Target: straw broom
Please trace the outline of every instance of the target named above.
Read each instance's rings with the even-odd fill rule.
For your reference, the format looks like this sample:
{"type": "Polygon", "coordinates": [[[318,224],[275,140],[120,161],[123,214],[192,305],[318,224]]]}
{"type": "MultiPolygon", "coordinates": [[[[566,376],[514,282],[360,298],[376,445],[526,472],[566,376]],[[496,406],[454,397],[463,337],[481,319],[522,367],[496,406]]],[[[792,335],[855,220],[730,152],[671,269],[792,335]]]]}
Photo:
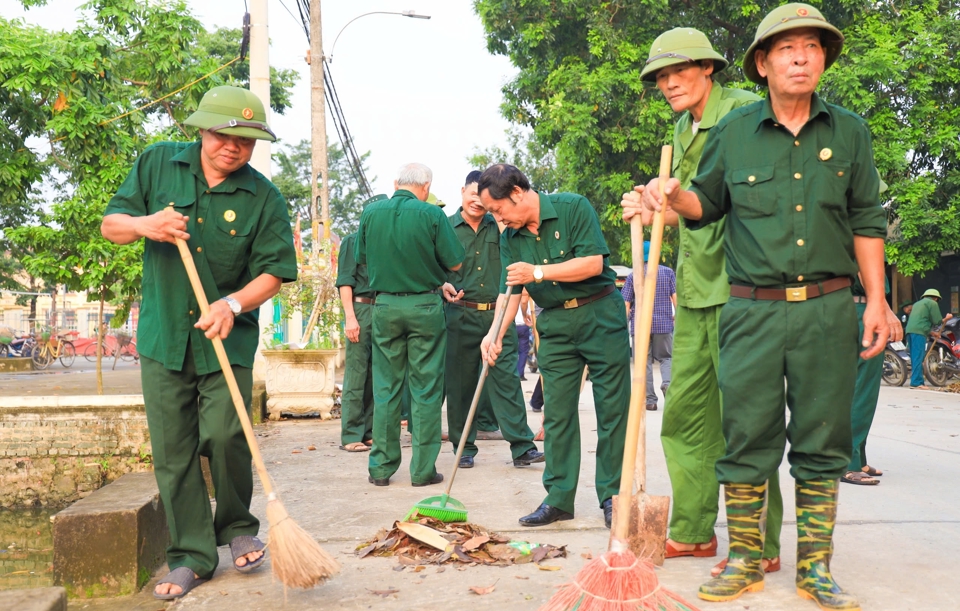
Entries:
{"type": "MultiPolygon", "coordinates": [[[[634,499],[632,492],[634,470],[639,457],[637,451],[644,407],[642,401],[645,391],[645,375],[636,375],[630,405],[620,487],[609,551],[590,561],[581,569],[572,582],[562,585],[557,592],[539,611],[697,611],[694,607],[677,595],[661,587],[656,576],[654,564],[649,558],[636,556],[630,549],[628,539],[634,499]]],[[[636,371],[645,366],[648,352],[657,273],[646,274],[642,310],[636,316],[636,342],[635,365],[636,371]]],[[[664,223],[663,209],[654,216],[649,261],[659,261],[664,223]]],[[[664,188],[670,174],[672,146],[663,146],[659,179],[660,195],[665,201],[664,188]]],[[[643,266],[642,257],[637,258],[636,238],[640,230],[638,217],[634,221],[634,267],[643,266]]],[[[647,495],[641,487],[638,495],[641,501],[647,495]]]]}
{"type": "MultiPolygon", "coordinates": [[[[268,499],[266,510],[269,527],[269,545],[272,557],[271,563],[274,576],[287,586],[307,589],[318,585],[339,571],[340,566],[336,559],[323,550],[313,537],[292,520],[278,498],[265,467],[239,388],[220,336],[215,336],[212,342],[225,378],[260,480],[268,499]]],[[[207,315],[209,311],[209,304],[204,292],[194,261],[185,241],[178,238],[176,242],[202,314],[207,315]]]]}

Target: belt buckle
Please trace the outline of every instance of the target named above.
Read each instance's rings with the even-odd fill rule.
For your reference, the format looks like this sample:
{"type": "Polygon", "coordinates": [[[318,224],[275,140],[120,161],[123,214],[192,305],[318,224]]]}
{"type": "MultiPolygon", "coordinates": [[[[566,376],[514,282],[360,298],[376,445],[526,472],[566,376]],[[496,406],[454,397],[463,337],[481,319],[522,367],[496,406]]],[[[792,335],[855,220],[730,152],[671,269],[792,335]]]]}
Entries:
{"type": "Polygon", "coordinates": [[[570,300],[565,301],[563,305],[564,309],[571,309],[579,307],[578,300],[575,298],[570,300]]]}
{"type": "Polygon", "coordinates": [[[490,309],[488,303],[478,303],[477,306],[477,310],[480,311],[487,311],[490,309]]]}
{"type": "Polygon", "coordinates": [[[786,288],[786,301],[791,302],[801,302],[807,300],[807,286],[802,286],[800,287],[786,288]]]}

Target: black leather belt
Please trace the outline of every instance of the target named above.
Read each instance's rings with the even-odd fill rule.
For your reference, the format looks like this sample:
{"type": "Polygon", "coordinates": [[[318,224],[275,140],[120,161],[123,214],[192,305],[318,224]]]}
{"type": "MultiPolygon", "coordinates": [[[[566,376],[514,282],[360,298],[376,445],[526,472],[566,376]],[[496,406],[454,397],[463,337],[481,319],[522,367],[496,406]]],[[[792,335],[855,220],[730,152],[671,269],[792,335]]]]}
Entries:
{"type": "Polygon", "coordinates": [[[597,293],[586,297],[572,299],[565,301],[562,305],[544,309],[572,309],[580,307],[600,299],[612,293],[616,290],[615,286],[611,285],[606,287],[597,293]]]}
{"type": "Polygon", "coordinates": [[[791,302],[797,302],[822,296],[851,286],[853,281],[848,277],[837,277],[803,286],[781,289],[756,287],[732,284],[730,290],[731,296],[741,298],[757,300],[783,300],[791,302]]]}

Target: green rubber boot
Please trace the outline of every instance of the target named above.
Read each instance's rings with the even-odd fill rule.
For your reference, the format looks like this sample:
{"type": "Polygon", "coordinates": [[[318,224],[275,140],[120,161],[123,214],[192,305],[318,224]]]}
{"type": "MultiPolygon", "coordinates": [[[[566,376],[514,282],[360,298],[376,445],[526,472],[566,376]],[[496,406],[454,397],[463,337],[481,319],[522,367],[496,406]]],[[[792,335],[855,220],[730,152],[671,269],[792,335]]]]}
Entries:
{"type": "Polygon", "coordinates": [[[839,480],[819,479],[795,482],[798,539],[796,584],[798,595],[802,598],[814,600],[821,609],[832,611],[860,611],[861,607],[855,597],[844,592],[833,579],[829,566],[833,551],[832,538],[836,520],[839,480]]]}
{"type": "Polygon", "coordinates": [[[726,484],[724,488],[728,529],[730,544],[727,565],[721,574],[700,586],[698,594],[699,598],[713,602],[723,602],[736,599],[745,593],[762,591],[764,587],[764,574],[761,567],[764,537],[761,525],[764,509],[767,483],[757,486],[746,484],[726,484]]]}

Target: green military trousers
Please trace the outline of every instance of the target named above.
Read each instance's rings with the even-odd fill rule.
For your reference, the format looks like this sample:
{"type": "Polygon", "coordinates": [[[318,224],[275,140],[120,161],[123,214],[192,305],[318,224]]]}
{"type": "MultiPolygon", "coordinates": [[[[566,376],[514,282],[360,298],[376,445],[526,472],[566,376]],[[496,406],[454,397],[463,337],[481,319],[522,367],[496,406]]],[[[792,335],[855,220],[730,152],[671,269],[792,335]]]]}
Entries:
{"type": "MultiPolygon", "coordinates": [[[[188,567],[201,578],[211,578],[218,564],[217,545],[227,545],[237,535],[257,535],[260,521],[249,512],[253,486],[250,450],[245,439],[223,372],[197,375],[191,346],[189,342],[181,371],[168,370],[159,362],[141,356],[142,387],[153,455],[155,477],[166,513],[171,541],[166,554],[169,568],[188,567]],[[216,512],[213,516],[200,464],[200,455],[208,457],[215,491],[216,512]]],[[[252,369],[233,365],[233,370],[249,415],[252,390],[252,369]]]]}
{"type": "MultiPolygon", "coordinates": [[[[865,447],[867,438],[875,415],[879,394],[883,368],[883,353],[867,361],[858,357],[856,381],[853,402],[851,410],[852,436],[853,441],[851,461],[847,468],[848,471],[860,471],[867,463],[865,447]]],[[[859,325],[859,342],[862,341],[864,328],[862,318],[867,304],[855,304],[859,325]]]]}
{"type": "MultiPolygon", "coordinates": [[[[580,384],[585,364],[589,368],[597,420],[596,472],[595,477],[597,497],[600,504],[619,492],[630,396],[630,350],[624,301],[617,291],[605,297],[574,309],[553,308],[545,310],[537,319],[537,328],[540,338],[539,361],[544,393],[545,464],[543,483],[547,493],[544,503],[573,514],[580,467],[581,445],[579,411],[580,384]]],[[[516,368],[516,359],[504,364],[516,368]]]]}
{"type": "MultiPolygon", "coordinates": [[[[493,323],[496,310],[480,311],[452,304],[446,304],[447,345],[445,374],[446,386],[448,436],[456,452],[477,385],[482,367],[480,345],[493,323]]],[[[516,458],[530,450],[535,450],[534,435],[527,424],[525,403],[516,366],[518,358],[518,338],[513,323],[503,337],[502,350],[494,367],[490,368],[474,420],[480,415],[480,408],[485,405],[494,412],[505,440],[510,443],[512,456],[516,458]]],[[[463,456],[476,456],[479,451],[475,443],[477,429],[474,425],[469,433],[463,456]]]]}
{"type": "MultiPolygon", "coordinates": [[[[719,322],[722,305],[704,308],[687,308],[679,305],[676,310],[673,352],[673,381],[667,391],[662,421],[661,438],[673,492],[672,510],[670,518],[670,539],[682,543],[707,543],[713,538],[719,509],[719,484],[715,469],[717,460],[723,455],[725,446],[721,425],[722,401],[718,379],[719,363],[719,322]]],[[[778,474],[775,470],[769,481],[767,524],[763,557],[772,559],[780,555],[780,534],[783,518],[783,503],[778,474]]]]}
{"type": "Polygon", "coordinates": [[[404,296],[381,293],[377,297],[373,315],[373,375],[374,399],[373,444],[369,459],[369,474],[376,479],[389,478],[398,470],[401,462],[400,437],[401,406],[405,375],[408,380],[411,398],[411,421],[407,424],[412,436],[411,480],[415,483],[429,482],[436,474],[435,463],[441,447],[441,418],[444,382],[444,365],[446,350],[446,326],[440,296],[432,293],[404,296]]]}
{"type": "Polygon", "coordinates": [[[359,342],[355,343],[347,340],[341,406],[341,444],[345,446],[351,443],[363,442],[372,438],[373,415],[374,405],[373,401],[372,362],[372,326],[373,306],[365,303],[354,302],[354,312],[360,327],[359,342]]]}
{"type": "Polygon", "coordinates": [[[719,482],[758,485],[770,479],[782,461],[786,441],[791,442],[787,457],[796,480],[839,479],[849,464],[852,444],[850,406],[853,398],[858,348],[856,313],[849,288],[799,302],[756,300],[732,297],[723,308],[720,317],[720,387],[723,394],[722,426],[726,445],[724,456],[717,461],[716,471],[719,482]],[[786,424],[784,397],[790,412],[790,423],[786,424]]]}

